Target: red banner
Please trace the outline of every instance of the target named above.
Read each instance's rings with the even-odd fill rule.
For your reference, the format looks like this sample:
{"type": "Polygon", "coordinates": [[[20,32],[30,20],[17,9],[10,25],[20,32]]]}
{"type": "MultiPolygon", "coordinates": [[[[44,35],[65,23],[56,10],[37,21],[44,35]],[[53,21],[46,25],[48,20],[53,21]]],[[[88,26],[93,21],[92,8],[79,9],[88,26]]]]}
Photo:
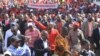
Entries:
{"type": "Polygon", "coordinates": [[[30,4],[28,7],[40,9],[46,9],[53,8],[53,9],[58,7],[58,4],[30,4]]]}
{"type": "Polygon", "coordinates": [[[41,9],[46,9],[53,8],[57,8],[58,6],[58,0],[37,0],[39,1],[35,0],[29,0],[29,2],[28,7],[41,9]]]}
{"type": "Polygon", "coordinates": [[[57,3],[60,1],[58,0],[29,0],[29,4],[32,3],[38,4],[36,3],[41,4],[46,4],[57,3]]]}

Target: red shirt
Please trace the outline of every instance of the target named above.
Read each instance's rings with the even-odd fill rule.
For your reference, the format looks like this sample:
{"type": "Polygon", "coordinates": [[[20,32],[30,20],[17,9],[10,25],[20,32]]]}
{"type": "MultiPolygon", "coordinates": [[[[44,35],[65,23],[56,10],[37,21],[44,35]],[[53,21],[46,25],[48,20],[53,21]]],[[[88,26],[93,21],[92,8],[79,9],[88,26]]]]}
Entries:
{"type": "MultiPolygon", "coordinates": [[[[50,46],[51,50],[55,50],[56,45],[55,40],[55,39],[59,33],[57,29],[52,28],[50,33],[49,34],[48,39],[50,46]]],[[[46,30],[47,29],[44,25],[37,21],[34,21],[37,26],[39,26],[42,30],[46,30]]]]}
{"type": "Polygon", "coordinates": [[[58,34],[59,34],[57,30],[53,28],[51,29],[51,33],[49,33],[49,35],[48,39],[50,46],[51,50],[55,50],[56,45],[55,40],[58,34]]]}
{"type": "Polygon", "coordinates": [[[2,18],[0,18],[0,22],[2,22],[2,18]]]}
{"type": "Polygon", "coordinates": [[[61,35],[62,29],[62,22],[58,22],[57,25],[58,30],[61,35]]]}
{"type": "Polygon", "coordinates": [[[35,41],[41,37],[40,31],[38,29],[34,28],[33,31],[31,31],[28,29],[26,30],[25,35],[26,37],[27,35],[29,39],[28,42],[28,46],[34,48],[34,45],[33,45],[35,41]]]}

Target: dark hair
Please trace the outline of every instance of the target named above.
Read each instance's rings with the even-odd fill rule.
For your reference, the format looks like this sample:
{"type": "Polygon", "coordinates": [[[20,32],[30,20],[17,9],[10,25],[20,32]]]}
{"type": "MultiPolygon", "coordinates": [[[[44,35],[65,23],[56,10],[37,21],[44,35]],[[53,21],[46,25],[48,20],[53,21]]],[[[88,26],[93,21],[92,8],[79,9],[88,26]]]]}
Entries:
{"type": "Polygon", "coordinates": [[[11,56],[9,54],[5,54],[4,56],[11,56]]]}
{"type": "Polygon", "coordinates": [[[13,43],[15,41],[20,41],[20,38],[18,36],[12,35],[10,38],[10,42],[13,43]]]}
{"type": "Polygon", "coordinates": [[[10,42],[13,42],[17,40],[13,38],[17,38],[17,36],[11,35],[13,36],[9,37],[10,38],[10,42]]]}
{"type": "Polygon", "coordinates": [[[27,27],[29,28],[34,28],[31,26],[31,25],[27,27]]]}
{"type": "Polygon", "coordinates": [[[25,36],[23,35],[18,35],[18,36],[20,40],[20,45],[23,46],[25,42],[25,36]]]}
{"type": "Polygon", "coordinates": [[[85,40],[82,40],[81,44],[83,45],[87,44],[91,44],[90,43],[87,39],[83,39],[85,40]]]}
{"type": "Polygon", "coordinates": [[[60,52],[64,51],[64,47],[61,45],[59,46],[58,47],[57,45],[56,50],[60,52]]]}
{"type": "Polygon", "coordinates": [[[62,56],[68,56],[68,52],[66,51],[65,51],[62,56]]]}
{"type": "Polygon", "coordinates": [[[11,42],[12,42],[16,41],[12,39],[12,36],[14,35],[10,36],[7,40],[7,44],[8,42],[7,47],[10,46],[11,42]]]}

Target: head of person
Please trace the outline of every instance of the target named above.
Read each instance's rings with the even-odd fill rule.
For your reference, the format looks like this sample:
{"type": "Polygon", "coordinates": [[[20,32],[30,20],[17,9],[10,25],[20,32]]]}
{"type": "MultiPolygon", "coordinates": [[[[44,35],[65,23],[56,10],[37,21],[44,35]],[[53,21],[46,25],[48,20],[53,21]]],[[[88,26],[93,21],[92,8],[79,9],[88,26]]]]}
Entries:
{"type": "Polygon", "coordinates": [[[11,18],[13,20],[16,18],[15,13],[12,13],[11,18]]]}
{"type": "Polygon", "coordinates": [[[45,16],[44,14],[43,19],[47,20],[48,19],[46,15],[45,16]]]}
{"type": "Polygon", "coordinates": [[[31,19],[30,18],[28,14],[25,14],[25,20],[31,19]]]}
{"type": "Polygon", "coordinates": [[[59,19],[62,19],[62,15],[60,13],[58,16],[59,19]]]}
{"type": "Polygon", "coordinates": [[[24,15],[22,14],[20,14],[19,17],[19,19],[24,19],[24,15]]]}
{"type": "Polygon", "coordinates": [[[18,36],[11,36],[11,41],[10,39],[11,45],[12,45],[16,48],[18,48],[20,45],[20,40],[18,36]]]}
{"type": "Polygon", "coordinates": [[[33,31],[33,26],[29,25],[31,26],[28,26],[29,30],[32,31],[33,31]]]}
{"type": "Polygon", "coordinates": [[[25,42],[25,36],[23,35],[18,35],[18,36],[20,40],[20,46],[23,46],[25,42]]]}
{"type": "Polygon", "coordinates": [[[91,22],[93,20],[91,16],[89,19],[88,17],[88,22],[91,22]]]}
{"type": "Polygon", "coordinates": [[[9,54],[5,54],[4,56],[11,56],[9,54]]]}
{"type": "Polygon", "coordinates": [[[73,30],[77,30],[79,28],[80,24],[77,22],[73,22],[73,30]]]}
{"type": "Polygon", "coordinates": [[[61,44],[60,46],[56,46],[56,48],[57,54],[61,55],[62,54],[66,51],[65,50],[63,46],[61,44]]]}
{"type": "Polygon", "coordinates": [[[58,16],[57,21],[57,22],[61,22],[61,16],[58,16]]]}
{"type": "Polygon", "coordinates": [[[90,50],[90,42],[87,40],[85,38],[82,42],[82,46],[84,50],[85,48],[87,51],[90,50]]]}
{"type": "Polygon", "coordinates": [[[48,37],[48,32],[44,30],[41,32],[41,36],[44,41],[46,41],[48,37]]]}
{"type": "Polygon", "coordinates": [[[53,27],[54,29],[54,23],[49,23],[47,27],[47,31],[50,32],[53,27]]]}
{"type": "Polygon", "coordinates": [[[36,27],[35,24],[34,24],[30,22],[28,24],[28,28],[30,31],[34,31],[32,30],[36,27]]]}
{"type": "Polygon", "coordinates": [[[6,14],[4,16],[5,19],[9,18],[9,16],[10,15],[6,14]]]}
{"type": "Polygon", "coordinates": [[[11,30],[14,35],[17,35],[18,27],[14,25],[12,27],[11,25],[11,30]]]}
{"type": "Polygon", "coordinates": [[[66,50],[63,55],[64,56],[69,56],[68,52],[66,50]]]}

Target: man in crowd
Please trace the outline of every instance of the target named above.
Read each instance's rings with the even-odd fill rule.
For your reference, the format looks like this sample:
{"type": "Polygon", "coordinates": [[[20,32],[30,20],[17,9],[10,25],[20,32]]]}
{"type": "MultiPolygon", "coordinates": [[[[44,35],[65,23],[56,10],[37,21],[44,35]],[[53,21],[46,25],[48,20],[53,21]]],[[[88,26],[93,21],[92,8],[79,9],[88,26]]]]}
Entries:
{"type": "Polygon", "coordinates": [[[19,17],[19,22],[18,20],[19,28],[20,32],[21,30],[21,34],[25,35],[25,31],[27,27],[27,23],[26,25],[27,21],[28,20],[26,20],[24,15],[22,13],[19,17]]]}
{"type": "Polygon", "coordinates": [[[96,54],[91,50],[90,49],[91,45],[90,47],[90,42],[86,39],[85,38],[82,42],[82,46],[83,44],[82,49],[82,51],[81,49],[80,55],[85,56],[96,56],[96,54]]]}
{"type": "Polygon", "coordinates": [[[4,17],[2,21],[3,31],[5,36],[6,31],[10,28],[10,21],[9,16],[6,12],[4,15],[4,17]]]}
{"type": "Polygon", "coordinates": [[[47,39],[48,37],[48,32],[44,30],[44,31],[41,32],[41,38],[35,41],[34,45],[35,47],[35,56],[51,56],[50,53],[49,43],[47,39]]]}
{"type": "Polygon", "coordinates": [[[100,45],[99,40],[100,42],[100,22],[99,20],[98,27],[97,28],[93,30],[93,35],[92,33],[93,40],[96,45],[96,49],[99,49],[100,45]]]}
{"type": "Polygon", "coordinates": [[[41,37],[40,31],[36,28],[35,27],[33,24],[29,24],[28,28],[25,32],[25,36],[27,36],[29,38],[28,43],[29,48],[31,49],[31,53],[33,54],[34,48],[34,42],[41,37]]]}
{"type": "Polygon", "coordinates": [[[68,35],[68,39],[70,42],[71,49],[74,51],[80,52],[81,50],[81,44],[80,46],[82,39],[83,41],[84,37],[83,33],[79,28],[79,23],[78,22],[74,22],[73,25],[73,29],[69,31],[68,35]]]}
{"type": "Polygon", "coordinates": [[[27,44],[26,37],[22,35],[16,35],[19,37],[20,41],[20,48],[17,50],[23,50],[21,54],[24,56],[31,56],[31,51],[28,45],[27,44]]]}
{"type": "Polygon", "coordinates": [[[82,30],[84,34],[86,39],[90,40],[92,36],[92,33],[93,29],[94,29],[98,26],[96,24],[91,17],[86,19],[89,19],[85,22],[83,22],[82,26],[82,30]]]}
{"type": "Polygon", "coordinates": [[[40,28],[43,30],[47,30],[48,32],[48,39],[50,46],[50,47],[52,51],[53,54],[56,48],[55,40],[57,36],[58,34],[59,36],[59,34],[58,30],[54,28],[54,23],[49,23],[47,27],[42,24],[36,20],[34,19],[33,18],[34,23],[40,28]]]}
{"type": "Polygon", "coordinates": [[[10,52],[11,54],[11,56],[18,56],[19,55],[20,56],[21,55],[19,51],[20,50],[16,50],[19,48],[20,44],[20,39],[16,36],[11,36],[11,43],[6,52],[10,52]]]}
{"type": "Polygon", "coordinates": [[[10,39],[10,38],[12,35],[16,35],[15,36],[19,34],[20,34],[20,32],[17,27],[18,26],[12,25],[10,29],[6,31],[5,38],[4,42],[5,41],[4,43],[5,47],[6,50],[9,45],[10,39]]]}
{"type": "Polygon", "coordinates": [[[83,22],[82,26],[82,30],[85,36],[85,38],[89,40],[91,44],[92,47],[90,48],[93,49],[94,48],[92,35],[93,31],[97,26],[97,23],[93,21],[93,19],[94,18],[90,17],[86,19],[89,19],[85,22],[83,22]]]}

